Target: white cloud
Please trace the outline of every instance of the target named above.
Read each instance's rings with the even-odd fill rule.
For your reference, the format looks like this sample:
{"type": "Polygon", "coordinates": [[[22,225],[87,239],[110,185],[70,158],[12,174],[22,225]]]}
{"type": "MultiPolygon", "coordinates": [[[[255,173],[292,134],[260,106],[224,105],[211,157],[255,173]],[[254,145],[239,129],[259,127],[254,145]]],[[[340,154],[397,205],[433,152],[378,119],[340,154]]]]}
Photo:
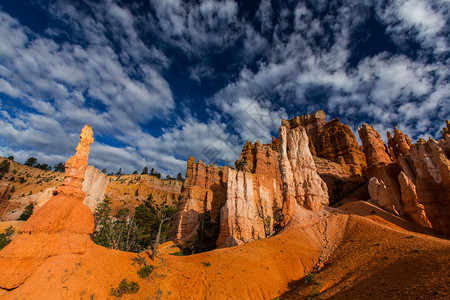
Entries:
{"type": "Polygon", "coordinates": [[[79,11],[70,1],[55,1],[44,7],[52,18],[64,23],[70,31],[62,31],[56,27],[46,29],[44,34],[36,34],[5,13],[0,13],[0,92],[18,100],[0,99],[0,154],[11,155],[14,149],[23,160],[33,154],[44,162],[56,163],[71,155],[77,142],[80,128],[87,122],[93,126],[96,140],[91,153],[91,162],[110,171],[140,171],[144,165],[165,170],[173,175],[185,169],[187,156],[193,155],[207,162],[217,160],[231,163],[236,159],[245,141],[259,139],[265,144],[276,133],[281,119],[312,112],[322,108],[333,117],[339,116],[354,129],[361,120],[374,124],[383,134],[395,124],[412,136],[435,134],[442,125],[434,120],[448,118],[450,93],[448,64],[445,54],[448,49],[448,1],[400,0],[387,3],[380,1],[349,1],[340,6],[330,1],[315,1],[306,7],[301,1],[296,5],[262,0],[254,17],[242,16],[236,1],[212,1],[191,2],[168,0],[149,2],[154,12],[144,16],[110,1],[90,3],[90,12],[79,11]],[[163,76],[176,61],[166,47],[190,61],[201,63],[186,66],[189,78],[207,88],[211,77],[229,78],[229,82],[205,102],[205,107],[187,107],[179,116],[176,105],[183,107],[188,104],[175,103],[172,88],[163,76]],[[414,38],[419,48],[414,59],[402,53],[381,53],[366,57],[350,66],[349,61],[352,54],[352,33],[364,25],[373,9],[376,21],[385,26],[393,42],[400,45],[414,38]],[[167,124],[158,135],[149,134],[143,124],[156,119],[164,119],[167,124]],[[214,66],[217,56],[230,55],[229,74],[218,73],[214,66]],[[190,109],[197,112],[197,118],[192,115],[190,109]]]}

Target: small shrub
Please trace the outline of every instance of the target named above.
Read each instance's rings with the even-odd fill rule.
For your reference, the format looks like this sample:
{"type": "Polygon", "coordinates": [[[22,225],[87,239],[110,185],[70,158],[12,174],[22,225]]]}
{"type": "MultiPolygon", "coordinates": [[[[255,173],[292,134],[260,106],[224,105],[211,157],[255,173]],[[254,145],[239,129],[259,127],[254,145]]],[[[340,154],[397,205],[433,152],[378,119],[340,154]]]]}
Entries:
{"type": "Polygon", "coordinates": [[[28,220],[29,217],[33,214],[34,208],[34,203],[29,203],[31,204],[27,205],[22,213],[19,217],[18,220],[24,221],[28,220]]]}
{"type": "Polygon", "coordinates": [[[306,277],[305,278],[305,283],[307,283],[312,282],[315,276],[315,274],[313,273],[308,273],[306,277]]]}
{"type": "Polygon", "coordinates": [[[145,278],[149,276],[153,271],[155,267],[153,265],[149,265],[141,268],[137,273],[141,278],[145,278]]]}
{"type": "Polygon", "coordinates": [[[120,283],[118,287],[116,288],[112,288],[110,289],[110,293],[111,295],[116,297],[120,297],[125,294],[134,294],[138,292],[139,290],[139,285],[137,282],[133,281],[129,282],[125,277],[120,283]]]}
{"type": "Polygon", "coordinates": [[[11,236],[13,235],[14,231],[13,227],[11,226],[5,230],[5,232],[0,234],[0,250],[2,249],[11,242],[11,236]]]}
{"type": "Polygon", "coordinates": [[[210,262],[202,262],[202,264],[204,267],[208,267],[212,265],[211,264],[210,262]]]}
{"type": "Polygon", "coordinates": [[[321,296],[322,293],[321,292],[319,288],[316,288],[312,290],[309,295],[311,298],[315,298],[321,296]]]}

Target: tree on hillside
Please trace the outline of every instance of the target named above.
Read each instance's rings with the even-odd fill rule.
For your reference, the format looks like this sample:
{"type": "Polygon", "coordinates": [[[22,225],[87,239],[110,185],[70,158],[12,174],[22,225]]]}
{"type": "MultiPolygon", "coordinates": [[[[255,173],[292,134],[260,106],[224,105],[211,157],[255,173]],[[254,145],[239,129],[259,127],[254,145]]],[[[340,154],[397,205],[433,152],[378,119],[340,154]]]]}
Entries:
{"type": "Polygon", "coordinates": [[[49,165],[44,163],[45,164],[41,164],[39,163],[35,165],[34,166],[34,167],[45,171],[48,171],[52,169],[50,165],[49,167],[49,165]]]}
{"type": "Polygon", "coordinates": [[[5,232],[0,234],[0,250],[1,250],[7,245],[11,242],[11,238],[14,233],[14,230],[11,224],[5,231],[5,232]]]}
{"type": "Polygon", "coordinates": [[[122,168],[119,168],[119,170],[115,175],[119,176],[122,175],[122,168]]]}
{"type": "Polygon", "coordinates": [[[166,239],[170,229],[172,221],[173,221],[176,214],[178,210],[173,206],[166,204],[165,200],[163,203],[159,205],[153,202],[151,204],[152,208],[156,211],[156,215],[158,223],[158,228],[154,243],[151,257],[154,260],[156,256],[156,252],[158,248],[160,241],[166,239]]]}
{"type": "Polygon", "coordinates": [[[14,156],[10,156],[6,159],[13,161],[14,161],[14,156]]]}
{"type": "Polygon", "coordinates": [[[111,202],[107,197],[102,203],[98,204],[94,214],[94,220],[95,230],[91,237],[95,243],[108,248],[117,249],[124,251],[140,252],[149,249],[152,245],[157,248],[160,242],[165,241],[168,236],[176,210],[174,206],[170,206],[163,204],[158,206],[154,203],[152,194],[149,194],[148,198],[136,208],[133,217],[129,217],[129,213],[128,209],[122,209],[115,215],[111,217],[111,202]]]}
{"type": "Polygon", "coordinates": [[[29,157],[25,163],[26,166],[34,167],[38,162],[37,158],[33,157],[30,157],[30,159],[29,157]]]}
{"type": "Polygon", "coordinates": [[[133,175],[137,175],[138,173],[139,172],[135,170],[133,173],[133,175]]]}
{"type": "Polygon", "coordinates": [[[104,201],[98,204],[94,213],[94,231],[91,237],[96,244],[112,249],[126,251],[140,251],[136,244],[137,238],[137,233],[136,235],[137,228],[133,217],[129,217],[129,210],[126,208],[119,210],[117,214],[111,217],[111,200],[105,197],[104,201]]]}
{"type": "Polygon", "coordinates": [[[59,162],[58,164],[55,164],[53,170],[57,172],[65,172],[65,166],[63,162],[59,162]]]}
{"type": "Polygon", "coordinates": [[[142,175],[147,174],[148,174],[148,167],[144,167],[141,174],[144,174],[142,175]]]}
{"type": "Polygon", "coordinates": [[[28,220],[29,217],[33,214],[34,208],[34,203],[29,203],[31,204],[27,205],[22,213],[19,217],[18,220],[24,221],[28,220]]]}
{"type": "Polygon", "coordinates": [[[183,179],[182,175],[183,174],[179,173],[177,175],[177,180],[178,180],[182,181],[183,179]]]}
{"type": "Polygon", "coordinates": [[[10,166],[10,162],[7,160],[3,160],[0,164],[0,179],[2,179],[5,174],[9,172],[10,166]]]}
{"type": "Polygon", "coordinates": [[[106,170],[105,168],[100,171],[105,174],[107,173],[107,168],[106,170]]]}

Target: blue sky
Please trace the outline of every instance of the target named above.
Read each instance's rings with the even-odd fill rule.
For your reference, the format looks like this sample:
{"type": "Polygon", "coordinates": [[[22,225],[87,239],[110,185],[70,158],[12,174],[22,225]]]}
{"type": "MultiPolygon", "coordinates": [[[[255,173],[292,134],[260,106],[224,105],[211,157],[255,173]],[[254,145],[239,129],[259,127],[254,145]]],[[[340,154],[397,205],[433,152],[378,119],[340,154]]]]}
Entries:
{"type": "Polygon", "coordinates": [[[450,116],[449,53],[450,20],[448,0],[411,0],[375,1],[363,0],[329,1],[192,1],[168,0],[158,1],[40,1],[3,0],[0,4],[0,156],[14,155],[20,163],[34,155],[40,162],[52,164],[66,160],[73,154],[82,126],[87,123],[93,127],[95,140],[91,150],[90,164],[115,172],[120,168],[127,172],[141,171],[144,165],[172,175],[185,171],[187,157],[194,156],[208,163],[230,164],[236,160],[246,140],[268,142],[276,135],[282,119],[324,110],[330,118],[338,117],[354,130],[362,123],[372,124],[383,136],[396,125],[414,139],[431,136],[440,139],[439,131],[450,116]]]}

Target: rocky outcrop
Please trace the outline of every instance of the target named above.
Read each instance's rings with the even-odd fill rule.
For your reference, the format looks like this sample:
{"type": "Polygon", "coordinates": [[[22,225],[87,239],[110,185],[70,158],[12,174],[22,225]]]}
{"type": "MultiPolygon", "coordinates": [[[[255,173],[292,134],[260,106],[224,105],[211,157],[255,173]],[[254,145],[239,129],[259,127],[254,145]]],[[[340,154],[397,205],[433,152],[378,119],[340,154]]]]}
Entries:
{"type": "Polygon", "coordinates": [[[7,208],[5,209],[6,213],[2,217],[3,220],[8,221],[13,221],[18,219],[21,214],[24,210],[26,206],[32,203],[34,204],[34,211],[39,210],[52,196],[55,188],[48,188],[39,193],[34,194],[12,199],[12,200],[8,201],[7,208]]]}
{"type": "Polygon", "coordinates": [[[430,138],[427,142],[418,142],[412,146],[405,160],[411,172],[415,176],[411,178],[411,182],[415,183],[418,200],[424,207],[426,215],[432,226],[436,230],[443,233],[450,234],[450,162],[444,151],[437,142],[430,138]]]}
{"type": "Polygon", "coordinates": [[[245,145],[240,158],[235,163],[237,171],[230,169],[228,171],[227,190],[227,199],[225,205],[221,210],[220,225],[220,233],[215,245],[222,247],[237,245],[272,235],[275,231],[281,221],[282,215],[281,210],[283,198],[283,188],[280,169],[280,147],[279,140],[273,139],[272,143],[262,145],[258,140],[253,144],[249,142],[245,145]],[[245,204],[239,203],[245,198],[245,204]]]}
{"type": "Polygon", "coordinates": [[[86,195],[82,190],[83,181],[87,166],[90,147],[93,141],[93,133],[90,126],[86,124],[81,133],[81,140],[76,149],[76,154],[66,162],[66,176],[62,185],[55,190],[51,199],[25,222],[20,229],[21,234],[0,252],[0,265],[4,266],[0,270],[0,287],[6,289],[12,289],[23,283],[37,267],[50,257],[62,254],[80,254],[85,252],[88,246],[93,244],[89,237],[94,228],[94,221],[90,209],[82,203],[86,195]]]}
{"type": "Polygon", "coordinates": [[[400,185],[401,189],[401,193],[404,213],[410,217],[418,224],[425,227],[431,228],[432,227],[426,215],[425,210],[423,205],[419,203],[416,191],[416,187],[412,181],[404,174],[406,173],[401,172],[398,178],[400,185]]]}
{"type": "Polygon", "coordinates": [[[328,204],[327,186],[317,173],[314,160],[311,154],[307,130],[312,134],[317,134],[318,130],[326,123],[324,115],[317,112],[316,116],[298,117],[288,121],[283,119],[278,139],[273,139],[272,143],[262,145],[258,140],[253,144],[249,142],[245,145],[240,157],[235,164],[237,170],[227,167],[206,166],[201,162],[196,163],[194,158],[189,158],[186,177],[179,206],[181,213],[177,222],[176,239],[181,242],[195,241],[198,237],[202,216],[208,212],[209,222],[216,223],[220,219],[220,229],[216,238],[216,247],[223,247],[240,244],[272,235],[281,223],[287,224],[298,207],[302,207],[315,211],[328,204]]]}
{"type": "MultiPolygon", "coordinates": [[[[389,152],[378,134],[371,126],[363,125],[359,131],[368,163],[368,167],[365,171],[370,180],[369,189],[371,199],[382,207],[390,211],[408,215],[417,223],[425,227],[431,227],[437,231],[443,233],[450,234],[450,162],[446,150],[447,144],[445,139],[438,142],[430,138],[427,142],[420,138],[417,143],[412,144],[410,138],[395,126],[393,138],[389,131],[388,138],[389,152]]],[[[443,136],[447,137],[444,129],[443,136]]]]}
{"type": "MultiPolygon", "coordinates": [[[[54,190],[58,187],[52,187],[30,195],[26,195],[18,197],[17,196],[8,201],[5,208],[0,211],[4,211],[2,219],[6,221],[12,221],[17,219],[23,211],[25,207],[31,203],[34,203],[34,212],[38,211],[52,196],[54,190]]],[[[93,166],[88,166],[86,170],[85,177],[82,190],[87,194],[83,202],[85,204],[94,212],[96,207],[99,202],[103,201],[106,187],[108,185],[109,181],[106,176],[93,166]]]]}
{"type": "MultiPolygon", "coordinates": [[[[176,222],[176,239],[181,242],[196,242],[198,238],[199,225],[206,216],[212,227],[219,226],[220,218],[220,211],[227,199],[227,186],[228,172],[229,168],[210,165],[206,165],[201,161],[195,164],[195,157],[190,157],[187,164],[186,178],[183,184],[178,208],[181,212],[176,222]]],[[[217,239],[216,235],[213,240],[217,239]]]]}
{"type": "Polygon", "coordinates": [[[227,190],[227,201],[221,210],[220,233],[217,242],[218,247],[235,246],[261,238],[265,237],[263,221],[259,218],[258,213],[259,209],[258,204],[255,200],[252,173],[243,171],[236,171],[231,169],[228,171],[227,190]]]}
{"type": "Polygon", "coordinates": [[[376,178],[379,182],[382,190],[386,189],[388,198],[378,198],[385,194],[382,191],[379,197],[376,192],[374,192],[380,188],[375,189],[375,183],[369,184],[369,194],[371,195],[371,199],[375,202],[381,201],[382,205],[381,206],[385,208],[389,207],[389,211],[402,214],[403,210],[401,201],[400,188],[398,181],[398,176],[401,170],[397,163],[394,163],[392,159],[388,153],[388,149],[382,140],[380,135],[371,125],[364,124],[358,128],[358,132],[363,145],[364,153],[366,157],[367,165],[365,172],[367,179],[376,178]],[[378,197],[377,199],[372,198],[374,197],[378,197]],[[390,204],[386,203],[387,200],[390,204]]]}
{"type": "Polygon", "coordinates": [[[327,185],[330,204],[333,204],[348,196],[356,189],[364,185],[367,181],[362,171],[366,166],[366,161],[365,156],[352,131],[347,125],[341,123],[338,117],[328,122],[325,121],[325,112],[319,111],[313,114],[300,117],[296,117],[290,120],[283,120],[284,124],[290,128],[301,127],[305,129],[309,139],[309,147],[315,161],[317,162],[316,167],[318,173],[327,185]]]}
{"type": "Polygon", "coordinates": [[[392,213],[398,214],[395,207],[392,203],[391,198],[391,194],[390,196],[389,191],[382,179],[379,181],[376,177],[372,177],[369,181],[368,189],[370,197],[373,202],[379,206],[392,213]]]}
{"type": "Polygon", "coordinates": [[[364,124],[358,127],[358,132],[363,146],[364,152],[366,159],[367,166],[372,166],[382,164],[388,164],[393,162],[387,151],[387,147],[382,140],[380,134],[371,126],[367,124],[364,124]]]}
{"type": "Polygon", "coordinates": [[[362,170],[366,165],[366,161],[365,156],[353,133],[349,127],[341,123],[338,118],[336,118],[328,122],[322,127],[314,145],[316,156],[327,159],[332,162],[338,163],[345,166],[353,175],[358,174],[362,174],[362,170]]]}
{"type": "Polygon", "coordinates": [[[317,173],[314,161],[309,148],[309,140],[305,129],[301,127],[290,128],[283,123],[279,130],[280,146],[280,163],[281,177],[283,184],[283,223],[287,224],[294,214],[296,205],[315,211],[328,204],[328,194],[326,184],[317,173]]]}
{"type": "Polygon", "coordinates": [[[93,213],[96,207],[99,202],[103,201],[106,188],[109,182],[108,177],[93,166],[88,166],[85,173],[82,190],[86,193],[86,197],[83,201],[84,204],[90,208],[93,213]]]}

